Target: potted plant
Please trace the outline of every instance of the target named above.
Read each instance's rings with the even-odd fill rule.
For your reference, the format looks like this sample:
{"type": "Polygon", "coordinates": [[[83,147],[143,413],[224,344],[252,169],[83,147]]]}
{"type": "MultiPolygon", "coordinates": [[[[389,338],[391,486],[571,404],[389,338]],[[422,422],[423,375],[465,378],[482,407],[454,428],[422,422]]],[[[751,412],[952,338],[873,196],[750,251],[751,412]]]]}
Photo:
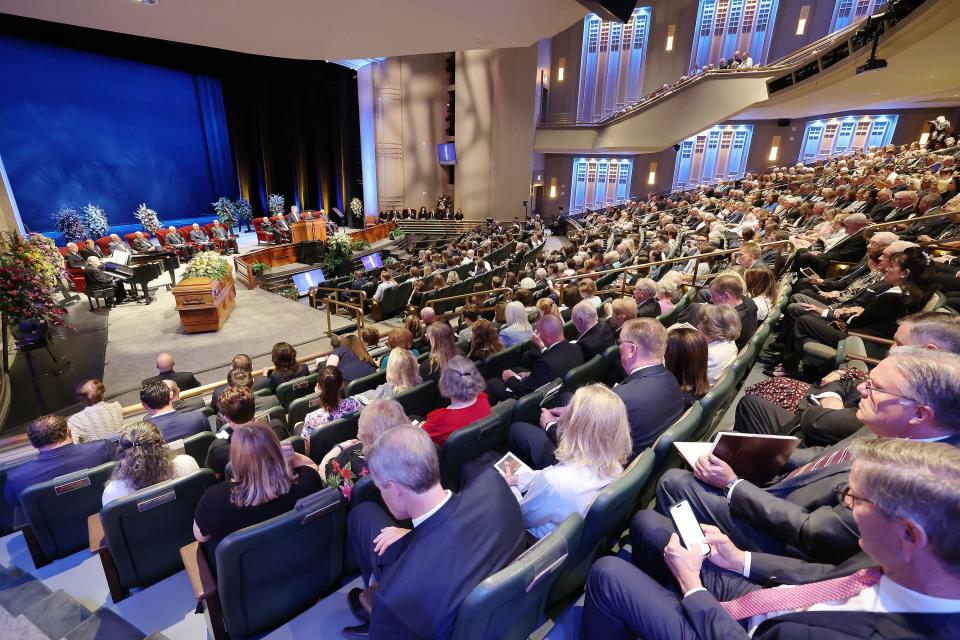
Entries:
{"type": "Polygon", "coordinates": [[[405,235],[402,229],[397,227],[390,231],[389,236],[392,239],[402,239],[405,235]]]}
{"type": "Polygon", "coordinates": [[[242,197],[239,197],[233,204],[238,220],[238,231],[241,224],[245,225],[247,233],[252,231],[252,224],[253,210],[249,201],[242,197]]]}
{"type": "Polygon", "coordinates": [[[335,275],[344,275],[349,274],[354,247],[354,243],[345,231],[339,230],[328,239],[328,245],[322,261],[327,268],[328,272],[335,275]]]}
{"type": "Polygon", "coordinates": [[[238,224],[238,217],[235,204],[225,197],[220,197],[213,205],[214,210],[217,215],[220,222],[227,230],[228,234],[232,233],[232,227],[238,224]]]}

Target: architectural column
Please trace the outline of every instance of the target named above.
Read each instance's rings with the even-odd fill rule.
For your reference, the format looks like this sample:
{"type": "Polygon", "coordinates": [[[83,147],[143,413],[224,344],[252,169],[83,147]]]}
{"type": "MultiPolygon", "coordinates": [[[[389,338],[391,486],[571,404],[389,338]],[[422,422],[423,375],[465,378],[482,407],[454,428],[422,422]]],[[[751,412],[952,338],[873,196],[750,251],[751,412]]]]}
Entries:
{"type": "Polygon", "coordinates": [[[0,232],[6,232],[15,231],[25,236],[25,230],[22,224],[10,184],[3,164],[2,157],[0,157],[0,232]]]}

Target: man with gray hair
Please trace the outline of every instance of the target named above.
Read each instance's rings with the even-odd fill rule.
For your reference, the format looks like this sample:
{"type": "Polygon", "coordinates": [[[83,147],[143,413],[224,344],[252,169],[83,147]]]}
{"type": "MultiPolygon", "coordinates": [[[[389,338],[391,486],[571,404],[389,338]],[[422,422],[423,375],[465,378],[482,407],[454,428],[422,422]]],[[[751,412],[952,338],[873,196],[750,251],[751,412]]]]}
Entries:
{"type": "Polygon", "coordinates": [[[656,281],[650,278],[639,278],[634,285],[634,298],[637,303],[638,310],[637,317],[657,317],[661,312],[659,304],[656,299],[656,281]]]}
{"type": "Polygon", "coordinates": [[[798,555],[820,562],[842,562],[859,551],[856,524],[832,491],[837,484],[847,481],[852,460],[850,445],[858,439],[880,437],[960,443],[960,355],[913,347],[895,347],[858,387],[861,394],[856,416],[864,425],[859,431],[830,447],[812,447],[797,449],[777,477],[764,488],[738,477],[728,464],[711,454],[700,457],[693,472],[675,469],[664,474],[657,489],[657,510],[665,514],[668,508],[681,500],[688,500],[700,522],[715,525],[743,549],[779,554],[798,555]]]}
{"type": "Polygon", "coordinates": [[[882,219],[882,222],[894,222],[908,219],[916,215],[917,192],[910,190],[902,190],[895,194],[893,200],[895,208],[882,219]]]}
{"type": "Polygon", "coordinates": [[[596,307],[590,302],[582,301],[575,305],[571,313],[571,319],[579,334],[576,343],[583,353],[584,361],[588,361],[598,354],[602,356],[606,349],[614,345],[616,341],[616,335],[607,323],[598,321],[598,315],[596,307]]]}
{"type": "Polygon", "coordinates": [[[458,606],[476,585],[511,562],[525,548],[525,532],[519,504],[502,477],[492,468],[485,469],[457,494],[441,487],[437,449],[424,430],[411,426],[397,426],[383,433],[371,446],[366,459],[370,475],[390,513],[373,501],[353,506],[348,519],[348,534],[368,589],[364,593],[354,589],[348,598],[353,612],[365,623],[344,629],[346,637],[415,637],[434,638],[449,637],[456,621],[458,606]],[[412,529],[399,528],[399,521],[412,520],[412,529]]]}
{"type": "Polygon", "coordinates": [[[86,258],[79,253],[77,244],[73,242],[69,242],[66,246],[68,250],[64,257],[68,268],[83,269],[86,265],[86,258]]]}
{"type": "Polygon", "coordinates": [[[844,221],[844,231],[831,240],[822,251],[801,250],[797,255],[794,264],[795,272],[801,275],[805,275],[801,270],[809,268],[822,277],[826,273],[831,261],[856,262],[862,259],[866,252],[866,241],[864,237],[863,230],[870,222],[866,215],[861,213],[855,213],[848,216],[844,221]]]}

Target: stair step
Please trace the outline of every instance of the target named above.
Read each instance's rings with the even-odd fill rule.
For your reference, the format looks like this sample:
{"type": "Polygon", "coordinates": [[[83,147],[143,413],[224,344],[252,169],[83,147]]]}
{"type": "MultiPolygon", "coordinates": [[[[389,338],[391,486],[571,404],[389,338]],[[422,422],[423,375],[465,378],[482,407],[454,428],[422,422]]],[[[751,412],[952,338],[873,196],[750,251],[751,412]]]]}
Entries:
{"type": "Polygon", "coordinates": [[[0,629],[4,638],[15,638],[18,640],[50,640],[48,636],[41,631],[31,622],[23,616],[12,616],[4,609],[0,609],[0,629]]]}
{"type": "Polygon", "coordinates": [[[83,622],[64,636],[65,640],[143,640],[146,634],[109,609],[101,608],[95,612],[83,622]]]}
{"type": "Polygon", "coordinates": [[[15,568],[9,569],[0,565],[0,589],[3,589],[6,585],[11,583],[18,578],[23,575],[23,572],[15,568]]]}
{"type": "Polygon", "coordinates": [[[74,598],[62,590],[58,590],[24,611],[21,615],[29,620],[39,629],[50,638],[58,639],[64,636],[94,614],[74,598]]]}
{"type": "Polygon", "coordinates": [[[0,592],[0,606],[7,610],[13,616],[19,615],[39,601],[50,595],[53,592],[40,581],[26,573],[8,584],[0,592]]]}

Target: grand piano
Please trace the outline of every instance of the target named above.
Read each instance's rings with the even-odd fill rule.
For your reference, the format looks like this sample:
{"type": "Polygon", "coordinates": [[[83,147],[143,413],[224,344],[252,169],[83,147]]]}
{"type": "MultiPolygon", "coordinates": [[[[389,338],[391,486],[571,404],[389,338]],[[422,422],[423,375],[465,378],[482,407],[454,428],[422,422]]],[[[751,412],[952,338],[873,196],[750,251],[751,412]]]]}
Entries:
{"type": "Polygon", "coordinates": [[[155,251],[130,254],[126,254],[126,258],[120,258],[115,261],[106,261],[103,265],[105,273],[118,280],[130,284],[132,297],[147,304],[153,301],[150,291],[149,283],[161,276],[162,271],[167,271],[170,278],[170,284],[166,285],[167,290],[171,290],[176,284],[175,271],[180,265],[179,258],[175,252],[169,251],[155,251]],[[138,292],[138,284],[142,292],[142,297],[138,292]]]}

